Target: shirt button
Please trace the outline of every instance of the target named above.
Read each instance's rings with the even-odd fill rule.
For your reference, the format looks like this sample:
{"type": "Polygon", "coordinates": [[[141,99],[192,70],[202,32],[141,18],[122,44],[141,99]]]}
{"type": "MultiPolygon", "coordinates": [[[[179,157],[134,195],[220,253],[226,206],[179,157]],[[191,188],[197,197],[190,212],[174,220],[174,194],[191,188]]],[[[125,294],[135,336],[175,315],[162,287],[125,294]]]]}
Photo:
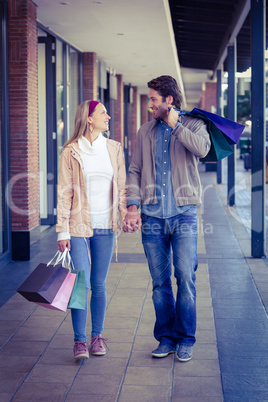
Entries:
{"type": "Polygon", "coordinates": [[[166,162],[163,163],[166,164],[166,162]]]}

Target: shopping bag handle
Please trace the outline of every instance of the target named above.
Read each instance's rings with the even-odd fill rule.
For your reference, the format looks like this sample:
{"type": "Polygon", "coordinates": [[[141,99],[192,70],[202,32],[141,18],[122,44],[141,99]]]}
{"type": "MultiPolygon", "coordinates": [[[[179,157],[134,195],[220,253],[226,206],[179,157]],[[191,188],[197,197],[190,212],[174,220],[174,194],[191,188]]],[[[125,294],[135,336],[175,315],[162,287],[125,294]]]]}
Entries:
{"type": "Polygon", "coordinates": [[[47,264],[47,266],[50,265],[56,265],[60,263],[62,264],[62,266],[70,270],[74,268],[69,251],[66,247],[63,253],[58,250],[54,256],[47,264]],[[55,260],[55,263],[52,262],[55,260]]]}

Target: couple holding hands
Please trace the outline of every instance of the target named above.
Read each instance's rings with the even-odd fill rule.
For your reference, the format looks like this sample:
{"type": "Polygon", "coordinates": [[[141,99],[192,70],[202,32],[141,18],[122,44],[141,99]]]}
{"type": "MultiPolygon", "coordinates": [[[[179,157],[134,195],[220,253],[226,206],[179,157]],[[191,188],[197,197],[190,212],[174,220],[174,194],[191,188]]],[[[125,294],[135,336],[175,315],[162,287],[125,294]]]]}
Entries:
{"type": "Polygon", "coordinates": [[[114,247],[115,238],[122,225],[124,232],[132,233],[141,228],[143,245],[152,279],[152,295],[155,311],[154,335],[159,344],[152,352],[152,357],[161,358],[175,352],[179,361],[186,362],[192,359],[196,328],[196,297],[195,274],[198,265],[197,256],[197,207],[201,202],[201,185],[197,166],[200,158],[205,157],[210,148],[210,138],[203,120],[185,116],[175,109],[181,109],[182,95],[175,79],[170,76],[161,76],[148,82],[149,94],[149,106],[155,119],[141,126],[138,132],[127,184],[123,150],[119,142],[105,138],[101,133],[108,130],[110,117],[104,105],[96,101],[86,101],[78,106],[75,117],[75,125],[73,135],[64,145],[60,162],[57,215],[58,249],[62,252],[68,247],[75,268],[86,272],[86,296],[91,289],[90,307],[92,326],[90,343],[88,345],[86,332],[87,310],[71,309],[74,337],[74,357],[78,359],[89,358],[89,351],[94,355],[106,355],[107,339],[102,337],[106,307],[106,281],[114,247]],[[177,284],[176,295],[174,296],[171,283],[172,263],[177,284]],[[173,261],[171,261],[171,248],[173,253],[173,261]]]}

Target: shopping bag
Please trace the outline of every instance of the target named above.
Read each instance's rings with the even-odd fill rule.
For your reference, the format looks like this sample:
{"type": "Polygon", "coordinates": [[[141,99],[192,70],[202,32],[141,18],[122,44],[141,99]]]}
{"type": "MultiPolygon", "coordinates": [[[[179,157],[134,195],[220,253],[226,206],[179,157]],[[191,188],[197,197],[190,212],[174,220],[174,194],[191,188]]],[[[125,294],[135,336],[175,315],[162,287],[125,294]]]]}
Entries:
{"type": "Polygon", "coordinates": [[[49,303],[35,303],[46,308],[66,312],[67,308],[73,289],[76,278],[76,274],[69,271],[68,271],[67,275],[52,302],[48,304],[49,303]]]}
{"type": "Polygon", "coordinates": [[[203,120],[206,124],[208,133],[209,133],[211,142],[211,148],[206,157],[199,159],[203,162],[207,162],[218,161],[232,154],[234,151],[232,144],[235,144],[239,139],[243,131],[244,127],[243,125],[237,123],[212,113],[196,108],[195,108],[190,112],[180,110],[176,108],[174,109],[179,111],[181,115],[186,115],[194,118],[198,118],[203,120]]]}
{"type": "Polygon", "coordinates": [[[234,144],[237,143],[244,130],[245,126],[233,121],[226,118],[218,115],[198,108],[195,108],[190,112],[194,114],[206,116],[209,120],[213,122],[216,127],[225,135],[227,140],[230,144],[234,144]]]}
{"type": "Polygon", "coordinates": [[[40,263],[35,269],[21,285],[17,290],[18,294],[19,293],[28,300],[32,302],[51,303],[56,295],[63,282],[68,274],[69,270],[64,267],[67,252],[65,253],[61,253],[57,252],[53,258],[48,264],[40,263]],[[56,259],[55,264],[51,263],[56,259]]]}
{"type": "Polygon", "coordinates": [[[211,142],[211,146],[210,150],[206,156],[206,157],[199,159],[202,161],[218,161],[232,154],[234,151],[233,147],[231,146],[226,138],[222,132],[215,125],[212,121],[208,119],[204,116],[203,119],[206,123],[207,127],[208,134],[209,132],[211,142]]]}
{"type": "Polygon", "coordinates": [[[68,308],[71,309],[85,309],[86,307],[86,294],[85,287],[86,289],[85,276],[85,271],[79,270],[72,270],[71,272],[76,274],[76,278],[72,294],[69,303],[68,308]]]}

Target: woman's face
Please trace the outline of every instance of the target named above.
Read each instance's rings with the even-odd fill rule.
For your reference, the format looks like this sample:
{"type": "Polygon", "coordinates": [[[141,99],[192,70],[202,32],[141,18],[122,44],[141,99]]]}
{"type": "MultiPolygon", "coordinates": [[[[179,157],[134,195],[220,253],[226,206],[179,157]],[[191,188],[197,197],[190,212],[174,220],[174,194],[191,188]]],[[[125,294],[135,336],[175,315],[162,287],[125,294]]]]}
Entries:
{"type": "Polygon", "coordinates": [[[92,126],[94,130],[104,131],[109,130],[109,121],[111,117],[107,114],[107,111],[105,107],[102,103],[98,103],[93,112],[88,118],[89,122],[92,126]]]}

